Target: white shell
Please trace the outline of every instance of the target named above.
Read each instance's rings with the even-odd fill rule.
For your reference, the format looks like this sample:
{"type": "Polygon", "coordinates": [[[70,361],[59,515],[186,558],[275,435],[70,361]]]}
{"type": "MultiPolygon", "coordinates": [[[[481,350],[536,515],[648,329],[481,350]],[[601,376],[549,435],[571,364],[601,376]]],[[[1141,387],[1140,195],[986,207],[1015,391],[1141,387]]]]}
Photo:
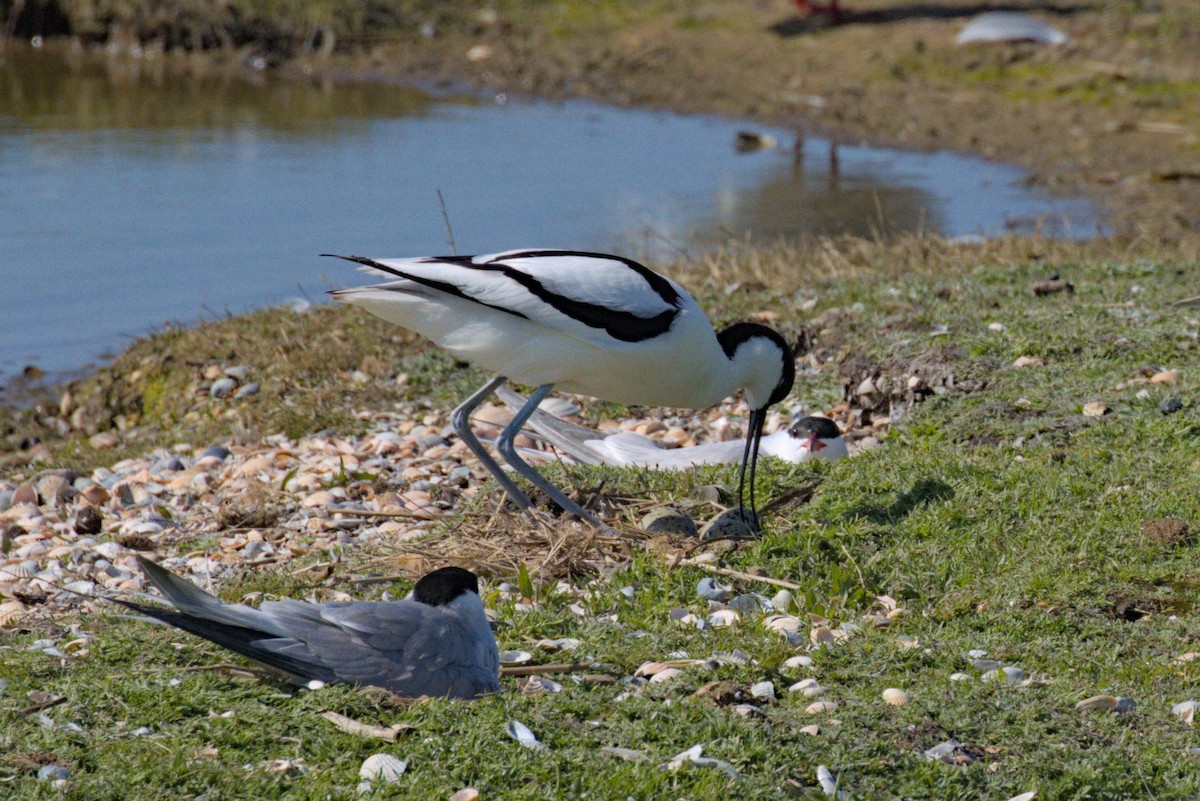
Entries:
{"type": "Polygon", "coordinates": [[[956,37],[954,44],[1026,41],[1044,44],[1059,45],[1067,41],[1067,36],[1064,32],[1029,15],[1017,12],[984,12],[972,18],[956,37]]]}
{"type": "Polygon", "coordinates": [[[541,743],[529,728],[518,721],[513,720],[508,723],[507,728],[507,733],[521,745],[532,750],[548,750],[547,746],[541,743]]]}
{"type": "Polygon", "coordinates": [[[714,627],[725,627],[732,626],[740,617],[736,611],[729,609],[720,610],[709,615],[707,619],[709,624],[714,627]]]}
{"type": "Polygon", "coordinates": [[[1183,722],[1190,726],[1194,724],[1194,718],[1196,709],[1200,702],[1193,700],[1188,700],[1174,705],[1171,710],[1172,714],[1176,716],[1183,722]]]}
{"type": "Polygon", "coordinates": [[[806,655],[798,655],[789,658],[783,663],[783,667],[787,668],[810,667],[815,663],[812,658],[806,655]]]}
{"type": "Polygon", "coordinates": [[[499,657],[501,664],[513,665],[526,663],[532,659],[532,654],[526,651],[512,650],[507,650],[499,652],[499,657]]]}
{"type": "Polygon", "coordinates": [[[382,753],[376,753],[367,758],[360,767],[359,776],[362,781],[358,786],[358,792],[368,792],[374,783],[385,784],[394,783],[406,771],[407,763],[390,754],[382,753]]]}
{"type": "Polygon", "coordinates": [[[818,701],[808,705],[804,711],[808,714],[821,714],[826,712],[830,712],[838,708],[839,704],[834,701],[818,701]]]}
{"type": "Polygon", "coordinates": [[[750,690],[752,697],[762,700],[775,699],[775,691],[773,682],[769,681],[762,681],[756,683],[751,686],[750,690]]]}
{"type": "Polygon", "coordinates": [[[882,697],[885,702],[894,706],[900,706],[907,705],[911,700],[911,696],[906,692],[897,688],[887,688],[882,693],[882,697]]]}
{"type": "Polygon", "coordinates": [[[763,625],[772,630],[786,633],[802,631],[804,625],[803,621],[797,617],[786,615],[770,615],[763,619],[763,625]]]}

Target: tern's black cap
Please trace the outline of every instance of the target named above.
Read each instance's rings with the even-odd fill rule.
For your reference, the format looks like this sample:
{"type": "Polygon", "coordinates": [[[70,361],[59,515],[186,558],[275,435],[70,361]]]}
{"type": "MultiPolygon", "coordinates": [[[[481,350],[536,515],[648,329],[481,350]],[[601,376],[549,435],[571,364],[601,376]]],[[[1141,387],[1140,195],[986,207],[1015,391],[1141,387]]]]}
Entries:
{"type": "Polygon", "coordinates": [[[806,416],[796,421],[789,429],[789,434],[794,438],[804,438],[814,433],[819,439],[826,440],[837,438],[841,433],[836,424],[830,418],[815,416],[806,416]]]}
{"type": "Polygon", "coordinates": [[[413,599],[430,606],[439,606],[450,603],[465,592],[472,592],[478,595],[478,581],[476,576],[469,571],[458,567],[446,567],[428,573],[418,581],[413,590],[413,599]]]}

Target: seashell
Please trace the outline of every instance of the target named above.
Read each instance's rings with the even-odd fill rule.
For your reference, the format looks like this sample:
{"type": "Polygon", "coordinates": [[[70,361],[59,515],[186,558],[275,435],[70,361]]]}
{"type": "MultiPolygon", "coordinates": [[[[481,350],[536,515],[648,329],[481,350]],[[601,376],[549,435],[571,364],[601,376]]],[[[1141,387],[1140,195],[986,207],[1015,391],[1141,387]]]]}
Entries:
{"type": "Polygon", "coordinates": [[[1176,716],[1183,722],[1190,726],[1194,724],[1194,718],[1196,709],[1200,702],[1193,700],[1188,700],[1176,704],[1172,706],[1171,713],[1176,716]]]}
{"type": "Polygon", "coordinates": [[[1025,672],[1020,668],[1012,666],[1005,666],[998,669],[992,669],[985,672],[979,679],[984,682],[1001,682],[1011,685],[1016,684],[1025,679],[1025,672]]]}
{"type": "Polygon", "coordinates": [[[561,638],[559,639],[543,639],[536,642],[534,647],[552,651],[559,650],[572,651],[579,647],[583,642],[576,638],[561,638]]]}
{"type": "Polygon", "coordinates": [[[818,724],[810,724],[798,729],[802,733],[811,736],[818,736],[821,730],[818,724]]]}
{"type": "Polygon", "coordinates": [[[728,606],[739,613],[745,615],[757,614],[763,611],[772,609],[769,599],[764,596],[757,593],[746,593],[735,597],[728,602],[728,606]]]}
{"type": "Polygon", "coordinates": [[[835,797],[838,795],[837,782],[828,768],[824,765],[819,765],[816,772],[818,783],[826,796],[835,797]]]}
{"type": "Polygon", "coordinates": [[[543,676],[535,676],[529,678],[521,690],[527,694],[556,694],[562,692],[564,685],[543,676]]]}
{"type": "Polygon", "coordinates": [[[390,754],[382,753],[377,753],[368,757],[362,764],[359,771],[360,782],[357,789],[360,793],[371,791],[373,784],[388,784],[396,782],[407,769],[407,763],[390,754]]]}
{"type": "Polygon", "coordinates": [[[17,600],[11,600],[0,602],[0,626],[7,625],[19,619],[26,610],[25,604],[17,600]]]}
{"type": "Polygon", "coordinates": [[[540,742],[529,728],[518,721],[513,720],[508,723],[507,728],[508,735],[514,739],[522,746],[530,749],[539,751],[548,750],[547,746],[540,742]]]}
{"type": "Polygon", "coordinates": [[[762,700],[771,700],[775,699],[775,691],[773,682],[769,681],[763,681],[753,684],[750,689],[750,692],[753,697],[762,700]]]}
{"type": "Polygon", "coordinates": [[[23,561],[0,566],[0,581],[15,581],[23,579],[30,578],[36,574],[36,568],[31,569],[27,561],[23,561]]]}
{"type": "Polygon", "coordinates": [[[794,693],[798,692],[803,694],[807,697],[817,697],[824,694],[825,690],[815,678],[806,678],[789,686],[788,691],[794,693]]]}
{"type": "Polygon", "coordinates": [[[1016,359],[1011,365],[1016,368],[1035,367],[1045,366],[1043,361],[1040,357],[1022,356],[1016,359]]]}
{"type": "Polygon", "coordinates": [[[1007,799],[1007,801],[1034,801],[1037,795],[1037,791],[1029,791],[1007,799]]]}
{"type": "Polygon", "coordinates": [[[725,609],[713,613],[708,616],[707,620],[710,625],[714,627],[728,627],[733,625],[740,617],[737,611],[729,609],[725,609]]]}
{"type": "Polygon", "coordinates": [[[843,641],[849,637],[849,633],[842,631],[834,631],[823,625],[816,625],[810,631],[810,641],[815,645],[833,644],[843,641]]]}
{"type": "Polygon", "coordinates": [[[742,717],[761,717],[765,718],[766,714],[758,707],[749,703],[744,703],[740,704],[736,704],[730,707],[731,711],[742,717]]]}
{"type": "Polygon", "coordinates": [[[662,683],[670,680],[683,672],[677,668],[667,667],[652,674],[650,678],[650,683],[662,683]]]}
{"type": "Polygon", "coordinates": [[[822,714],[827,712],[831,712],[837,709],[839,705],[836,701],[826,700],[822,701],[817,701],[810,704],[805,708],[805,712],[811,715],[822,714]]]}
{"type": "Polygon", "coordinates": [[[1082,408],[1082,415],[1088,417],[1102,417],[1109,411],[1109,407],[1103,401],[1093,401],[1084,404],[1082,408]]]}
{"type": "Polygon", "coordinates": [[[971,681],[972,677],[968,674],[960,672],[957,672],[950,675],[949,679],[956,682],[967,681],[971,681]]]}
{"type": "Polygon", "coordinates": [[[779,612],[786,615],[791,611],[795,602],[793,593],[786,589],[782,589],[771,598],[771,606],[779,612]]]}
{"type": "Polygon", "coordinates": [[[805,655],[799,655],[788,658],[783,664],[783,667],[792,669],[802,667],[811,667],[814,663],[813,659],[809,656],[805,655]]]}
{"type": "Polygon", "coordinates": [[[723,771],[732,779],[739,780],[740,776],[730,763],[723,760],[702,756],[703,751],[701,745],[697,745],[676,755],[667,763],[666,767],[671,770],[677,770],[687,764],[704,767],[713,767],[723,771]]]}
{"type": "Polygon", "coordinates": [[[629,762],[644,761],[650,758],[642,752],[631,749],[619,747],[606,746],[599,748],[600,752],[614,756],[629,762]]]}
{"type": "Polygon", "coordinates": [[[454,793],[449,799],[449,801],[478,801],[480,794],[478,790],[474,788],[464,788],[454,793]]]}
{"type": "Polygon", "coordinates": [[[1097,695],[1078,701],[1074,707],[1076,711],[1084,711],[1094,709],[1105,711],[1110,711],[1122,714],[1132,711],[1136,706],[1135,702],[1128,698],[1120,696],[1104,695],[1097,695]]]}
{"type": "Polygon", "coordinates": [[[911,700],[911,696],[906,692],[897,688],[887,688],[882,693],[883,700],[890,705],[895,706],[900,706],[907,705],[911,700]]]}
{"type": "Polygon", "coordinates": [[[801,631],[805,623],[799,618],[787,615],[770,615],[763,619],[763,625],[770,629],[784,633],[791,633],[801,631]]]}

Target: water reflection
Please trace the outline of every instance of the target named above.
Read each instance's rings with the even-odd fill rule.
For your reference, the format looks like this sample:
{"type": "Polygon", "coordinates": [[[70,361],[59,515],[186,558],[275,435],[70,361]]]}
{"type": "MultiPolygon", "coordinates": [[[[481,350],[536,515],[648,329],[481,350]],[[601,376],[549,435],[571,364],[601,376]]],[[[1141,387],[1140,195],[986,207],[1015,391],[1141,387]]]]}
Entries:
{"type": "Polygon", "coordinates": [[[610,249],[657,260],[734,238],[924,230],[957,234],[1002,232],[1007,218],[1068,215],[1091,220],[1089,206],[1039,197],[1021,187],[1017,170],[947,154],[915,154],[809,140],[794,150],[792,131],[769,131],[780,146],[743,156],[733,147],[739,125],[729,121],[615,109],[579,102],[558,105],[437,98],[391,85],[342,85],[186,75],[161,62],[117,62],[114,67],[12,48],[0,60],[0,331],[0,378],[34,361],[47,370],[69,369],[158,325],[271,304],[300,290],[319,300],[322,289],[354,283],[359,276],[316,255],[328,251],[390,256],[445,252],[448,248],[438,193],[443,195],[460,253],[528,246],[610,249]]]}

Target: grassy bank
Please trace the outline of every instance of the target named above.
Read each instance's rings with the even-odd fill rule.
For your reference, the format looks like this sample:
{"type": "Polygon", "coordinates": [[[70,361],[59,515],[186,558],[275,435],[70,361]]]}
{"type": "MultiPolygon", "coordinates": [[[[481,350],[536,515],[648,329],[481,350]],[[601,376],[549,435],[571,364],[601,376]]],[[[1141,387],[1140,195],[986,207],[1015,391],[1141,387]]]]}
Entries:
{"type": "MultiPolygon", "coordinates": [[[[545,594],[531,612],[515,611],[512,599],[489,595],[502,620],[501,647],[530,649],[541,638],[578,637],[577,658],[611,663],[618,677],[680,649],[699,659],[740,648],[753,662],[694,668],[618,701],[629,686],[565,679],[558,695],[513,692],[469,704],[440,701],[395,710],[341,688],[296,693],[281,684],[183,668],[228,661],[228,656],[187,636],[104,615],[6,635],[0,712],[0,785],[14,799],[64,797],[37,769],[52,762],[70,769],[66,798],[249,797],[352,798],[361,759],[381,749],[409,761],[408,771],[385,796],[444,797],[469,784],[488,797],[818,798],[816,767],[827,764],[854,798],[1004,799],[1034,789],[1042,799],[1190,798],[1200,790],[1192,729],[1170,714],[1170,705],[1199,695],[1200,666],[1176,658],[1197,648],[1200,550],[1192,539],[1200,514],[1194,479],[1199,448],[1196,308],[1171,303],[1195,294],[1196,253],[1144,244],[1070,244],[1017,240],[976,247],[917,240],[902,243],[815,242],[799,249],[747,250],[671,269],[721,321],[771,311],[791,338],[808,329],[816,341],[794,397],[828,407],[869,373],[881,387],[917,373],[943,388],[896,419],[881,447],[831,466],[766,464],[759,489],[767,498],[819,479],[813,500],[775,513],[760,541],[725,557],[728,565],[797,583],[803,621],[858,624],[854,637],[815,651],[811,668],[782,668],[795,650],[750,614],[731,627],[697,631],[670,620],[672,608],[707,613],[694,588],[703,573],[643,551],[610,580],[578,576],[583,595],[545,594]],[[773,679],[780,701],[747,718],[691,694],[715,678],[741,686],[773,679]],[[417,727],[391,745],[340,733],[319,715],[330,710],[372,722],[405,722],[417,727]],[[694,744],[735,767],[739,781],[712,767],[662,771],[661,764],[694,744]],[[1025,684],[988,683],[965,655],[974,649],[1025,672],[1025,684]],[[792,681],[816,677],[838,709],[809,715],[811,699],[785,692],[792,681]],[[24,648],[42,636],[70,640],[82,632],[91,642],[61,658],[24,648]],[[1076,701],[1104,693],[1134,700],[1132,712],[1075,711],[1076,701]],[[503,733],[510,719],[522,720],[551,750],[524,750],[503,733]],[[905,612],[882,630],[861,619],[889,594],[905,612]],[[922,752],[953,738],[959,765],[928,760],[922,752]],[[24,715],[32,691],[67,697],[61,705],[24,715]],[[649,759],[630,763],[599,752],[605,745],[637,749],[649,759]],[[1074,291],[1037,295],[1032,288],[1057,273],[1074,291]],[[889,686],[906,690],[912,703],[893,708],[879,696],[889,686]],[[1179,517],[1191,531],[1152,522],[1179,517]],[[1174,369],[1181,372],[1161,384],[1148,378],[1174,369]]],[[[355,412],[384,407],[406,392],[445,404],[474,378],[373,320],[331,309],[307,315],[270,311],[164,335],[137,345],[93,385],[127,387],[126,452],[177,441],[265,434],[292,427],[353,429],[355,412]],[[201,391],[203,364],[236,357],[261,378],[260,395],[237,403],[213,401],[201,391]],[[300,393],[302,407],[282,410],[285,389],[300,393]]],[[[350,566],[318,585],[295,573],[251,573],[219,590],[229,600],[258,589],[300,597],[320,587],[371,593],[345,582],[350,566]]],[[[93,467],[116,456],[86,448],[86,431],[53,446],[51,461],[93,467]]],[[[654,478],[656,497],[686,497],[724,472],[654,478]]],[[[613,492],[645,490],[644,474],[605,470],[613,492]]],[[[736,580],[736,591],[774,592],[768,585],[736,580]]]]}

